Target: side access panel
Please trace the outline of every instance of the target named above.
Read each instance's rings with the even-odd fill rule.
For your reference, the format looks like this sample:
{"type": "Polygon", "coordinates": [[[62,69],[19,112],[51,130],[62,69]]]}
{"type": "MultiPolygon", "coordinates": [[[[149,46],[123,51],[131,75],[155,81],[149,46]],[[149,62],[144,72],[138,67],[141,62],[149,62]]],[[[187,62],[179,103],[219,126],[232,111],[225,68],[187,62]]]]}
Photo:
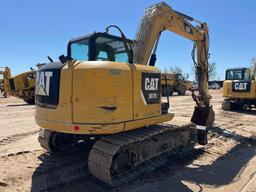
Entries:
{"type": "Polygon", "coordinates": [[[107,62],[99,61],[88,61],[86,62],[82,62],[74,68],[73,77],[73,119],[74,123],[87,123],[92,124],[94,123],[99,124],[116,123],[128,121],[132,121],[132,74],[130,69],[129,64],[125,63],[107,62]]]}

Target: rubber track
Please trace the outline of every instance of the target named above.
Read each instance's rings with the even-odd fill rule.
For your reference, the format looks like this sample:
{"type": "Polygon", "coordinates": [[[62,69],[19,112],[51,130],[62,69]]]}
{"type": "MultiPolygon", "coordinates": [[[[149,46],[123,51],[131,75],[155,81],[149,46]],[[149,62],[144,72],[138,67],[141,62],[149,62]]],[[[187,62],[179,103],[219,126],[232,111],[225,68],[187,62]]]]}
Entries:
{"type": "Polygon", "coordinates": [[[67,192],[71,191],[78,192],[82,191],[95,192],[116,191],[120,191],[118,189],[126,184],[130,184],[131,181],[140,180],[142,176],[142,178],[152,174],[152,171],[166,171],[173,166],[178,165],[182,165],[195,159],[204,154],[204,150],[201,148],[197,149],[193,148],[190,144],[189,146],[184,147],[174,150],[170,153],[162,155],[136,167],[136,169],[124,172],[121,176],[119,182],[120,185],[114,188],[112,188],[99,182],[89,175],[68,183],[64,183],[61,185],[57,185],[52,188],[45,188],[50,192],[64,191],[67,192]],[[79,186],[78,189],[74,186],[79,186]]]}
{"type": "MultiPolygon", "coordinates": [[[[125,132],[120,133],[104,137],[96,142],[91,151],[89,157],[88,161],[88,165],[89,169],[93,176],[106,183],[112,186],[115,186],[128,180],[132,180],[137,175],[134,171],[140,165],[152,161],[152,159],[160,157],[166,154],[177,153],[176,149],[190,144],[194,145],[196,140],[196,130],[191,123],[183,126],[166,125],[162,125],[157,125],[146,128],[125,132]],[[116,155],[120,154],[124,150],[130,151],[130,149],[134,150],[135,147],[135,159],[132,159],[133,163],[130,168],[119,172],[114,169],[113,166],[116,162],[116,155]],[[164,143],[163,149],[161,148],[164,143]]],[[[138,171],[139,174],[142,171],[138,171]]]]}

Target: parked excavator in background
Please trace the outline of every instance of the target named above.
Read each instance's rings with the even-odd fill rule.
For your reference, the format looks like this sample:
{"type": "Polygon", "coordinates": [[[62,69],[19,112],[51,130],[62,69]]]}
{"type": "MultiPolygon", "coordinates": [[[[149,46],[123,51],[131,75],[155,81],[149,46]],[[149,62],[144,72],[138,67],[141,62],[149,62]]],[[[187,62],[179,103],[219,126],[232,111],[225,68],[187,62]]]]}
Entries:
{"type": "Polygon", "coordinates": [[[247,109],[249,110],[256,107],[256,87],[255,76],[254,76],[249,68],[233,68],[231,69],[227,69],[226,71],[226,75],[225,80],[223,84],[223,88],[222,93],[223,97],[225,98],[222,104],[222,109],[224,110],[241,109],[247,109]]]}
{"type": "Polygon", "coordinates": [[[186,91],[191,89],[192,87],[192,85],[190,81],[186,80],[184,76],[182,74],[176,73],[162,73],[161,83],[162,91],[162,96],[170,96],[175,92],[177,92],[179,96],[180,95],[185,95],[186,91]],[[166,83],[166,79],[167,81],[167,86],[166,83]]]}
{"type": "Polygon", "coordinates": [[[25,72],[15,76],[11,77],[11,70],[7,67],[0,67],[5,70],[0,71],[0,88],[2,93],[3,91],[3,95],[6,99],[8,95],[8,94],[24,100],[26,103],[30,104],[34,104],[35,96],[35,81],[36,71],[33,70],[25,72]]]}
{"type": "Polygon", "coordinates": [[[35,118],[38,125],[42,128],[38,139],[42,147],[52,153],[57,153],[66,151],[83,140],[88,142],[93,139],[95,143],[90,151],[88,167],[91,173],[100,180],[110,185],[117,185],[128,172],[146,162],[180,148],[193,147],[197,142],[203,145],[207,143],[207,131],[214,121],[214,113],[210,101],[211,97],[208,93],[208,28],[206,23],[199,22],[188,16],[174,10],[163,2],[147,8],[134,41],[128,40],[120,29],[114,25],[107,27],[105,32],[96,32],[88,35],[73,39],[68,43],[67,56],[59,56],[60,62],[51,62],[39,68],[36,77],[36,88],[35,93],[36,109],[35,118]],[[195,109],[190,123],[178,126],[164,123],[173,119],[174,114],[169,112],[169,98],[162,100],[161,87],[161,71],[155,67],[157,45],[161,32],[168,30],[195,42],[192,54],[196,70],[196,78],[199,83],[199,93],[193,92],[192,96],[196,103],[195,109]],[[108,34],[111,27],[120,30],[121,37],[108,34]],[[191,22],[197,22],[198,26],[193,26],[191,22]]]}
{"type": "Polygon", "coordinates": [[[35,70],[31,70],[17,75],[13,77],[9,78],[9,91],[10,95],[11,95],[24,100],[27,103],[31,105],[33,105],[35,102],[35,88],[36,72],[35,70]]]}
{"type": "MultiPolygon", "coordinates": [[[[10,69],[8,68],[6,68],[3,77],[3,82],[5,92],[4,94],[7,98],[7,94],[8,94],[21,99],[28,104],[32,105],[35,104],[35,91],[36,73],[36,69],[35,71],[32,67],[31,70],[11,77],[10,69]]],[[[39,68],[46,64],[44,63],[39,63],[36,65],[38,69],[39,68]]],[[[49,57],[47,58],[51,60],[51,58],[49,57]]]]}
{"type": "Polygon", "coordinates": [[[11,75],[10,74],[10,69],[7,67],[0,67],[0,69],[4,69],[5,70],[0,70],[0,89],[3,94],[4,97],[7,98],[9,87],[9,80],[11,75]]]}

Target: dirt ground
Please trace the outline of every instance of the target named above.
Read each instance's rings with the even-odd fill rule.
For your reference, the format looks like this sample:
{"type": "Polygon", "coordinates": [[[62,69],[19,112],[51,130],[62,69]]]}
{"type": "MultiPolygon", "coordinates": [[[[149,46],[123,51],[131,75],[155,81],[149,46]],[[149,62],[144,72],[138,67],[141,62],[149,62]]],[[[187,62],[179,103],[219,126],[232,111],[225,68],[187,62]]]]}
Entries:
{"type": "MultiPolygon", "coordinates": [[[[82,145],[73,151],[67,154],[59,156],[53,156],[44,151],[38,144],[37,139],[39,128],[34,121],[34,112],[35,106],[25,104],[22,100],[12,97],[0,99],[0,191],[62,191],[93,191],[91,192],[102,191],[148,192],[159,191],[163,192],[170,191],[207,191],[222,192],[227,191],[256,192],[256,111],[241,111],[231,112],[221,110],[222,93],[218,90],[210,92],[213,97],[212,102],[216,115],[216,120],[214,126],[210,131],[209,136],[209,144],[205,146],[197,146],[195,151],[200,151],[197,156],[186,157],[186,159],[179,159],[174,162],[164,165],[153,171],[149,170],[134,180],[121,186],[111,188],[105,185],[91,176],[87,168],[88,148],[82,145]]],[[[184,122],[189,122],[193,109],[194,104],[191,97],[187,96],[174,96],[170,98],[171,106],[170,110],[176,114],[172,124],[178,124],[184,122]]]]}

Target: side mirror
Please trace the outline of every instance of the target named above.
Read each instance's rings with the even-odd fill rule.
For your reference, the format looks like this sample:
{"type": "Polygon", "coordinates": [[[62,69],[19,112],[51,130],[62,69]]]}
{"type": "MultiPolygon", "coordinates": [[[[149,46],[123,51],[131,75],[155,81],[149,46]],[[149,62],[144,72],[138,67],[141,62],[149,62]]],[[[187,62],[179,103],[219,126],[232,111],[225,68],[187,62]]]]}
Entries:
{"type": "Polygon", "coordinates": [[[59,59],[62,64],[66,63],[67,61],[71,60],[71,58],[67,56],[62,55],[58,57],[60,58],[59,59]]]}

